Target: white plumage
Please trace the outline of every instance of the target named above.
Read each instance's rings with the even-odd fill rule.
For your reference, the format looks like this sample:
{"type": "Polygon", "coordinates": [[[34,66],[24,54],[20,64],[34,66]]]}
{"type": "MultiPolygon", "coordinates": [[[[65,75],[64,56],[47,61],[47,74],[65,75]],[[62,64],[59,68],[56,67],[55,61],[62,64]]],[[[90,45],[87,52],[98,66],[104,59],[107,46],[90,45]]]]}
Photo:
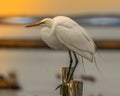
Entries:
{"type": "MultiPolygon", "coordinates": [[[[41,23],[40,25],[42,26],[41,29],[40,35],[43,41],[50,47],[54,49],[65,49],[73,51],[83,57],[91,61],[93,61],[94,57],[95,49],[95,45],[93,40],[83,27],[82,27],[76,23],[76,22],[69,18],[64,16],[57,16],[52,19],[50,18],[46,18],[41,21],[35,24],[37,24],[41,23]]],[[[28,25],[28,27],[32,26],[34,25],[28,25]]]]}
{"type": "Polygon", "coordinates": [[[41,30],[40,35],[43,41],[50,47],[54,49],[57,49],[68,50],[77,54],[83,57],[84,58],[85,58],[92,62],[94,60],[95,48],[95,44],[93,40],[83,27],[82,27],[73,20],[68,17],[62,16],[58,16],[53,18],[46,18],[38,22],[27,26],[28,27],[36,26],[40,25],[41,26],[41,30]]]}

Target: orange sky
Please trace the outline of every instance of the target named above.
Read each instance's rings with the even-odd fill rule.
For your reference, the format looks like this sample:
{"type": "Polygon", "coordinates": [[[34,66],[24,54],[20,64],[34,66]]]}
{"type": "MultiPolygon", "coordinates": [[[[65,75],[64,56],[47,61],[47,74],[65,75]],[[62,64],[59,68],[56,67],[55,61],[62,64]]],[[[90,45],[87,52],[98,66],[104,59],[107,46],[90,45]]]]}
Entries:
{"type": "Polygon", "coordinates": [[[45,14],[51,15],[55,15],[60,14],[58,15],[67,14],[73,14],[90,13],[120,13],[120,0],[1,0],[0,3],[0,16],[13,15],[47,15],[45,14]]]}

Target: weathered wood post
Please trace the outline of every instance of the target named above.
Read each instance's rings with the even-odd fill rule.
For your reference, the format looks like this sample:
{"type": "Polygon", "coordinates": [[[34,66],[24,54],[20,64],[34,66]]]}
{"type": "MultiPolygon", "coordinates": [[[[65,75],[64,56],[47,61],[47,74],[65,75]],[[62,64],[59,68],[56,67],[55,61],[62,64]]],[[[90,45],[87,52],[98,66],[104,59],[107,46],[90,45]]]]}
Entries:
{"type": "MultiPolygon", "coordinates": [[[[82,96],[83,90],[83,82],[81,81],[74,80],[74,78],[73,76],[69,83],[67,83],[67,79],[68,67],[63,67],[62,70],[62,85],[60,89],[61,91],[61,95],[64,96],[82,96]]],[[[73,68],[70,69],[73,70],[73,68]]]]}

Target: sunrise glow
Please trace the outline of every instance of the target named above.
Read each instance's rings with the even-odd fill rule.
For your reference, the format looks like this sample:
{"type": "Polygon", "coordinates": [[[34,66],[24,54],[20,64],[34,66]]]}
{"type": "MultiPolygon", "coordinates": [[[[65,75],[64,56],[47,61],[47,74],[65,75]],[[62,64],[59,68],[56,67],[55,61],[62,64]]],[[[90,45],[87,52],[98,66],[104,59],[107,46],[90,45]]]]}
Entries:
{"type": "Polygon", "coordinates": [[[105,12],[112,13],[118,13],[120,12],[119,8],[120,10],[120,0],[1,0],[0,3],[0,14],[1,16],[16,15],[47,15],[51,14],[49,15],[55,14],[53,15],[60,14],[73,14],[90,13],[107,13],[105,12]]]}

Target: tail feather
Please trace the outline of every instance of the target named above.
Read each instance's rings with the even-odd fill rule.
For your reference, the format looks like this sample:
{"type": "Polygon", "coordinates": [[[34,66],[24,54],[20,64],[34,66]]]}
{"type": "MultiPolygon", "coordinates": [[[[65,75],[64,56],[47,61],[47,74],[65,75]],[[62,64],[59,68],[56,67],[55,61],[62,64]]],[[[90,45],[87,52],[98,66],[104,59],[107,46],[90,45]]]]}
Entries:
{"type": "Polygon", "coordinates": [[[100,74],[102,74],[102,73],[97,64],[95,57],[93,58],[94,60],[94,62],[97,69],[100,74]]]}
{"type": "Polygon", "coordinates": [[[85,75],[86,73],[84,63],[83,57],[81,57],[82,59],[83,68],[85,75]]]}

